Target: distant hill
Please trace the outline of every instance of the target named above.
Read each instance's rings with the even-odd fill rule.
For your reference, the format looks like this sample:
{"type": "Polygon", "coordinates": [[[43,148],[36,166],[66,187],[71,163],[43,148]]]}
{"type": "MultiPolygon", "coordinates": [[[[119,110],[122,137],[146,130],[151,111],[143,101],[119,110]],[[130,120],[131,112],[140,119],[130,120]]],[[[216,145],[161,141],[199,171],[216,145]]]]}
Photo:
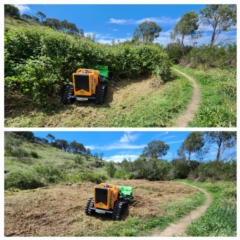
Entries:
{"type": "Polygon", "coordinates": [[[106,161],[99,159],[90,155],[89,157],[83,154],[74,154],[70,152],[64,151],[52,146],[48,143],[42,143],[34,141],[29,141],[25,139],[10,132],[5,132],[5,136],[4,169],[5,174],[9,174],[13,172],[34,172],[39,166],[43,168],[47,166],[48,167],[63,172],[64,178],[71,182],[81,181],[82,178],[84,178],[96,175],[96,176],[100,177],[100,180],[96,180],[96,182],[100,181],[101,177],[107,179],[106,161]]]}

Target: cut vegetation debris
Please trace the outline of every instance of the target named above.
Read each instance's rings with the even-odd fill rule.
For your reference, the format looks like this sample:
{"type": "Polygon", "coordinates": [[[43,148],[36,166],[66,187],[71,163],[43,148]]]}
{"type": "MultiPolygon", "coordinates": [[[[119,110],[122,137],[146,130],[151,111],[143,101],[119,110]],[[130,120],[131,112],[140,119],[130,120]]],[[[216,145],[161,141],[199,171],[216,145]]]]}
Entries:
{"type": "MultiPolygon", "coordinates": [[[[87,216],[84,212],[87,199],[92,196],[93,192],[94,183],[85,183],[53,187],[22,191],[9,196],[5,196],[5,236],[112,236],[118,235],[112,229],[124,226],[133,221],[137,221],[142,224],[142,229],[138,229],[137,235],[144,234],[145,231],[155,227],[151,220],[161,218],[164,226],[170,219],[172,220],[186,214],[197,206],[202,204],[204,200],[204,196],[195,189],[186,187],[180,183],[174,182],[163,182],[159,181],[155,182],[151,182],[144,180],[115,180],[111,182],[117,185],[128,185],[133,187],[134,194],[134,198],[133,202],[129,204],[129,211],[125,213],[121,221],[114,221],[107,215],[103,215],[87,216]],[[152,224],[152,228],[146,225],[152,224]]],[[[118,234],[122,236],[129,236],[132,229],[126,227],[124,231],[119,230],[118,234]]]]}

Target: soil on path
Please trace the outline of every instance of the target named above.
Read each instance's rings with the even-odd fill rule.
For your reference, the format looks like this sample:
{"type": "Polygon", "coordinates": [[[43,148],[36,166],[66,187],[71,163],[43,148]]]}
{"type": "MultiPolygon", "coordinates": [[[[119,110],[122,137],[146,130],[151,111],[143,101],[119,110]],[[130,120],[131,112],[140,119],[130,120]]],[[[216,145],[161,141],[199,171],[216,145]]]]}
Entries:
{"type": "Polygon", "coordinates": [[[200,99],[200,93],[198,85],[196,82],[196,80],[188,75],[174,68],[173,69],[173,70],[183,75],[184,76],[192,83],[193,87],[193,93],[192,98],[185,112],[176,119],[172,127],[187,127],[188,123],[189,122],[193,120],[195,112],[197,111],[200,99]]]}
{"type": "Polygon", "coordinates": [[[153,236],[171,237],[184,237],[188,236],[186,233],[187,227],[195,220],[203,215],[208,207],[210,206],[211,202],[211,197],[209,193],[203,189],[187,184],[188,185],[192,187],[196,188],[204,193],[206,197],[206,201],[205,201],[204,205],[203,205],[195,210],[191,211],[188,215],[179,220],[177,223],[173,223],[166,228],[163,232],[159,233],[155,232],[153,235],[153,236]]]}

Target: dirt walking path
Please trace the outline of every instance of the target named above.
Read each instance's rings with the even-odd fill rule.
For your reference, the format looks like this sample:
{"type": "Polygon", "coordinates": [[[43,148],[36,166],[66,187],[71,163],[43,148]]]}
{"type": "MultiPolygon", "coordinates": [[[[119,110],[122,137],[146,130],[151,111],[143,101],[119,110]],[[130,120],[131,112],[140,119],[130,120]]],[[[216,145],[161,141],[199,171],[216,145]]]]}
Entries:
{"type": "Polygon", "coordinates": [[[197,111],[200,99],[200,93],[198,85],[196,82],[196,80],[188,75],[174,68],[173,69],[173,70],[181,74],[187,78],[192,84],[194,89],[193,90],[192,98],[185,112],[175,120],[173,126],[171,127],[187,127],[188,122],[192,121],[194,117],[194,113],[197,111]]]}
{"type": "Polygon", "coordinates": [[[174,223],[170,225],[162,232],[158,234],[159,233],[155,233],[151,236],[155,236],[170,237],[184,237],[189,236],[185,233],[186,231],[188,226],[195,220],[203,215],[208,207],[210,206],[211,201],[211,197],[209,193],[203,189],[199,188],[189,184],[186,184],[192,187],[196,188],[204,193],[206,197],[206,201],[205,201],[204,205],[203,205],[195,210],[192,211],[186,216],[181,219],[176,223],[174,223]]]}

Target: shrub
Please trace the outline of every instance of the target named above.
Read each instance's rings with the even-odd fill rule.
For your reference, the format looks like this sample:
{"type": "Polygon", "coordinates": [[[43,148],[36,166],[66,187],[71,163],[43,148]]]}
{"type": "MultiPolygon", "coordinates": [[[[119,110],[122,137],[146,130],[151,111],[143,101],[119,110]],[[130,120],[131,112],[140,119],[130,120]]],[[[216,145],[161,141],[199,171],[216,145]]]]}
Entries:
{"type": "Polygon", "coordinates": [[[235,68],[236,66],[236,44],[230,45],[231,44],[224,46],[220,47],[218,46],[204,45],[197,47],[192,48],[192,50],[186,56],[182,57],[181,61],[181,65],[186,65],[190,64],[194,66],[201,65],[203,65],[205,69],[218,67],[219,68],[224,69],[235,68]]]}
{"type": "Polygon", "coordinates": [[[82,164],[83,162],[83,157],[80,155],[76,155],[74,159],[75,163],[78,164],[82,164]]]}
{"type": "Polygon", "coordinates": [[[113,177],[116,171],[117,170],[113,161],[109,161],[111,162],[107,163],[106,168],[107,168],[107,172],[111,178],[112,177],[113,177]]]}
{"type": "Polygon", "coordinates": [[[5,177],[4,182],[4,186],[6,190],[12,188],[17,188],[22,190],[38,188],[39,187],[43,187],[44,185],[34,172],[31,172],[22,170],[20,171],[11,172],[5,177]]]}
{"type": "Polygon", "coordinates": [[[170,69],[171,65],[169,58],[161,46],[157,44],[136,46],[123,45],[109,46],[90,41],[84,38],[78,39],[63,33],[58,32],[47,28],[43,29],[35,28],[30,29],[18,30],[5,29],[5,47],[4,51],[5,63],[5,86],[8,91],[20,91],[28,95],[34,100],[40,103],[47,103],[47,100],[57,98],[60,94],[63,86],[71,80],[71,74],[81,67],[88,67],[97,64],[106,65],[109,69],[111,79],[117,80],[123,78],[136,78],[142,74],[154,74],[158,78],[165,80],[169,79],[171,75],[170,69]]]}
{"type": "Polygon", "coordinates": [[[39,158],[39,156],[36,152],[32,151],[30,153],[33,158],[39,158]]]}
{"type": "Polygon", "coordinates": [[[64,176],[62,172],[57,168],[52,166],[46,165],[38,165],[34,167],[34,169],[38,175],[46,185],[50,183],[56,183],[60,181],[61,180],[63,180],[64,176]]]}
{"type": "Polygon", "coordinates": [[[122,170],[116,170],[116,172],[114,174],[114,178],[121,179],[126,179],[124,180],[129,179],[130,175],[131,174],[126,171],[122,170]]]}
{"type": "Polygon", "coordinates": [[[19,148],[13,148],[10,154],[12,155],[10,156],[17,157],[19,159],[26,157],[29,157],[29,153],[25,150],[23,148],[17,147],[19,148]]]}
{"type": "Polygon", "coordinates": [[[190,172],[189,177],[191,179],[197,179],[203,181],[210,179],[214,181],[219,180],[227,180],[227,181],[231,180],[235,181],[237,172],[236,162],[235,160],[224,163],[225,162],[210,161],[206,163],[201,163],[198,167],[198,168],[193,171],[190,172]]]}
{"type": "Polygon", "coordinates": [[[98,184],[106,180],[108,178],[104,175],[94,174],[93,172],[89,171],[84,171],[80,176],[83,182],[84,181],[88,181],[93,182],[98,184]]]}

